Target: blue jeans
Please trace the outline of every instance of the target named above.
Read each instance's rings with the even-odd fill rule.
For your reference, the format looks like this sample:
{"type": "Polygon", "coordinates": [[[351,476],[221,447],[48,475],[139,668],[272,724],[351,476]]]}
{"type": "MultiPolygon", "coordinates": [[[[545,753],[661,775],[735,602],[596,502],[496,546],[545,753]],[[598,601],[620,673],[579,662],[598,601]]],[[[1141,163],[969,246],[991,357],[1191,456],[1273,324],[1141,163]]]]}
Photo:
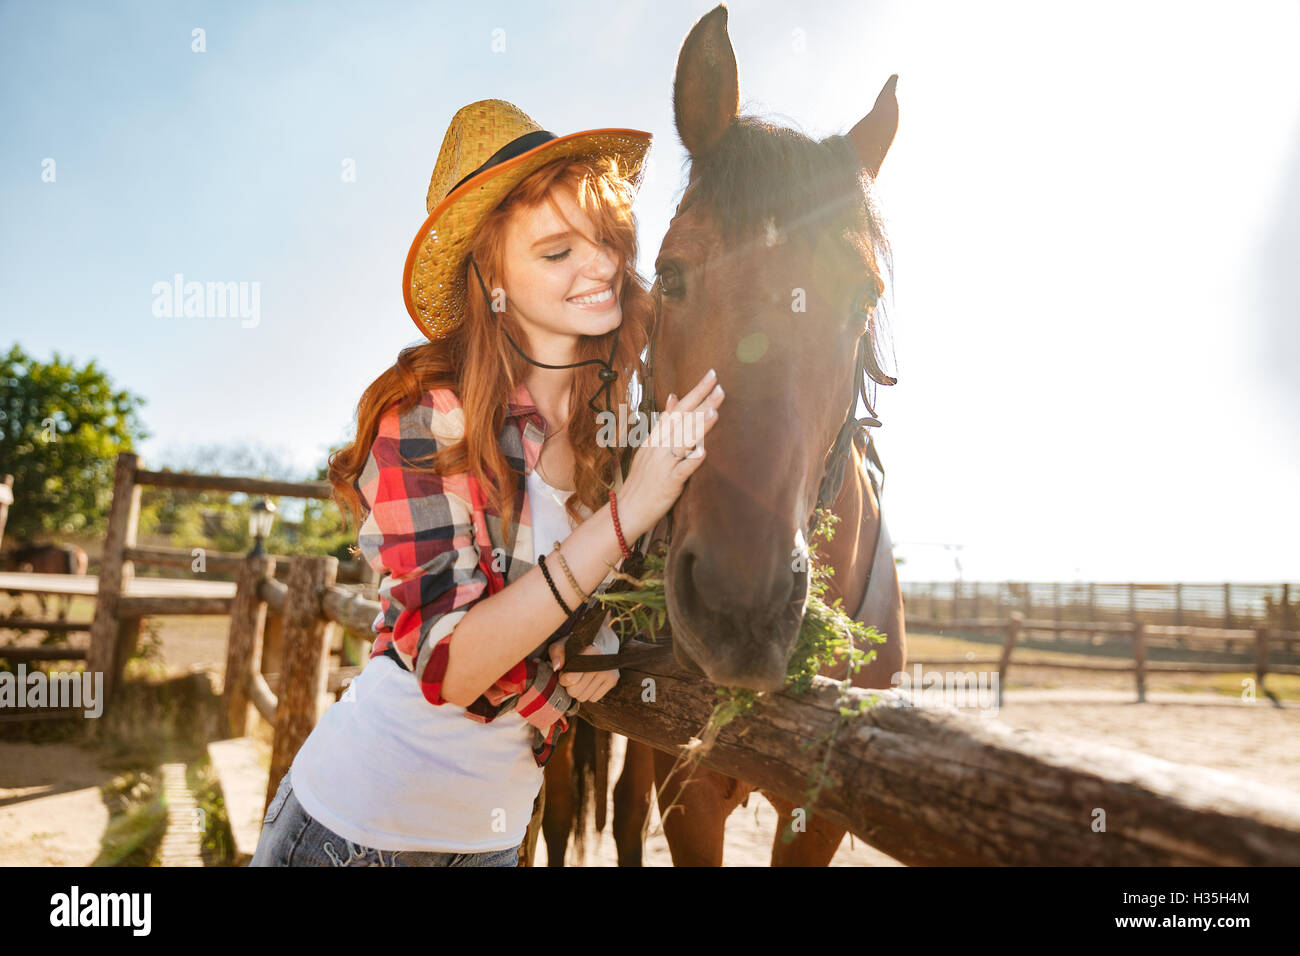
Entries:
{"type": "Polygon", "coordinates": [[[343,838],[308,815],[291,791],[290,774],[286,772],[265,816],[257,847],[249,866],[420,866],[517,867],[519,844],[509,849],[474,853],[418,851],[386,851],[363,846],[343,838]]]}

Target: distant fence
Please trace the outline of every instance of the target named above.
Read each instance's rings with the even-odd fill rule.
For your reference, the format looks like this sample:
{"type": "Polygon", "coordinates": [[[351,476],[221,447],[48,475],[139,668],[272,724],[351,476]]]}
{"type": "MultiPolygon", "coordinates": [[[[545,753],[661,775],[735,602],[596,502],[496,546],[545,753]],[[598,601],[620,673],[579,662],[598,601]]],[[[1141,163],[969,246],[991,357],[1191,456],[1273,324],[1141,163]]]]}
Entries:
{"type": "Polygon", "coordinates": [[[1020,611],[1011,611],[1006,619],[990,618],[944,621],[907,615],[908,628],[982,632],[1002,634],[1002,650],[999,658],[927,658],[912,660],[913,664],[929,667],[976,667],[982,665],[996,668],[999,676],[998,695],[1000,706],[1007,675],[1016,647],[1029,632],[1082,633],[1090,638],[1095,634],[1120,635],[1129,640],[1132,662],[1090,660],[1025,662],[1022,666],[1110,673],[1131,673],[1135,677],[1138,702],[1146,701],[1147,674],[1152,673],[1238,673],[1240,665],[1208,662],[1147,662],[1147,646],[1163,639],[1186,644],[1194,640],[1220,646],[1240,641],[1255,646],[1253,668],[1257,689],[1266,693],[1264,683],[1267,673],[1300,675],[1300,665],[1270,660],[1270,646],[1274,644],[1294,645],[1300,638],[1300,633],[1264,627],[1246,630],[1120,622],[1084,623],[1026,619],[1020,611]]]}
{"type": "Polygon", "coordinates": [[[1151,583],[946,581],[942,582],[902,582],[902,590],[909,617],[946,620],[981,618],[1008,618],[1013,610],[1031,619],[1098,624],[1113,622],[1181,627],[1236,629],[1273,628],[1288,631],[1300,630],[1300,583],[1151,583]]]}

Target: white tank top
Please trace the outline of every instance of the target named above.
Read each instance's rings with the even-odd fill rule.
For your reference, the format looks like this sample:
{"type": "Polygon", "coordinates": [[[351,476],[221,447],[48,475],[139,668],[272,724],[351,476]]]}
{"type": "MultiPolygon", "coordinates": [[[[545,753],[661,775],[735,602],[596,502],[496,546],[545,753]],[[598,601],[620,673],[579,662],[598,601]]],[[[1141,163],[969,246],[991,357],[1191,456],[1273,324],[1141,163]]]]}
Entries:
{"type": "MultiPolygon", "coordinates": [[[[532,755],[533,727],[512,711],[486,724],[466,718],[464,708],[450,703],[434,706],[425,699],[414,676],[386,657],[371,658],[337,703],[330,705],[295,757],[290,773],[294,794],[308,814],[344,838],[371,848],[465,853],[507,849],[522,842],[543,777],[532,755]]],[[[527,477],[535,559],[568,536],[573,527],[562,505],[572,493],[553,488],[534,469],[527,477]]],[[[603,653],[616,653],[619,642],[606,621],[595,642],[603,653]]]]}

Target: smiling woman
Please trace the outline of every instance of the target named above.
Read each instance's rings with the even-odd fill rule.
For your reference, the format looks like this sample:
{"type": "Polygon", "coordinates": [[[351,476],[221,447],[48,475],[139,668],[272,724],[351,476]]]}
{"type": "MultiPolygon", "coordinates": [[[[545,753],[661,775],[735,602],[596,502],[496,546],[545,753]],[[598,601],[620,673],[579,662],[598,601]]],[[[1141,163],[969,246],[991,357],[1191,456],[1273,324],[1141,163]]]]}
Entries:
{"type": "MultiPolygon", "coordinates": [[[[382,576],[372,658],[341,700],[328,708],[297,755],[268,812],[253,865],[511,865],[539,813],[542,771],[580,701],[598,700],[616,683],[618,670],[564,673],[566,639],[573,633],[581,653],[613,653],[618,644],[597,594],[611,583],[632,542],[653,528],[704,460],[699,440],[693,452],[657,440],[639,450],[625,478],[620,450],[598,446],[595,398],[632,405],[628,389],[655,313],[647,283],[635,272],[636,230],[631,208],[649,136],[634,130],[597,130],[556,138],[509,103],[487,99],[458,111],[443,142],[428,196],[429,217],[416,235],[403,277],[408,310],[429,341],[404,349],[360,398],[355,441],[331,456],[330,477],[338,500],[359,522],[359,550],[382,576]]],[[[678,430],[688,415],[701,439],[714,421],[723,395],[709,375],[659,420],[678,430]]]]}

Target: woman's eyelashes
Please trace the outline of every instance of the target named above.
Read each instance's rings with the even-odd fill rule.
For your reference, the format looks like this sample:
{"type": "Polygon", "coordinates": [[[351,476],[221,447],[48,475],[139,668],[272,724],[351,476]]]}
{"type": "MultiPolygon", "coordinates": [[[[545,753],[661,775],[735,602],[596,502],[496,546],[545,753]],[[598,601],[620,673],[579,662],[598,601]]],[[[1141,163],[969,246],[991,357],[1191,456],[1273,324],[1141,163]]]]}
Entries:
{"type": "MultiPolygon", "coordinates": [[[[563,252],[542,257],[550,261],[561,261],[568,255],[571,249],[566,249],[563,252]]],[[[599,243],[603,246],[607,246],[611,243],[607,240],[602,239],[599,243]]]]}

